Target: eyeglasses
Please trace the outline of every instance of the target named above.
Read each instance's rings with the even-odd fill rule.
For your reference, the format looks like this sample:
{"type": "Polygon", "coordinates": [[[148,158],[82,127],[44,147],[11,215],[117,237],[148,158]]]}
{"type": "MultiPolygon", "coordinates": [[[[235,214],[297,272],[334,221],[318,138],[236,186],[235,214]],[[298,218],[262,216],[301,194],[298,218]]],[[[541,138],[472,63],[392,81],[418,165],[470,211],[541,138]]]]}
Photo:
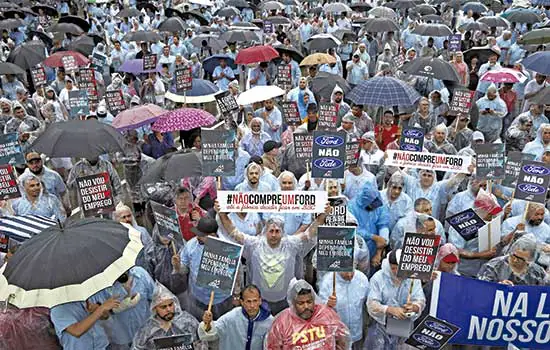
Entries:
{"type": "Polygon", "coordinates": [[[514,259],[520,261],[524,263],[527,263],[527,260],[524,258],[519,256],[514,253],[513,252],[512,256],[514,259]]]}

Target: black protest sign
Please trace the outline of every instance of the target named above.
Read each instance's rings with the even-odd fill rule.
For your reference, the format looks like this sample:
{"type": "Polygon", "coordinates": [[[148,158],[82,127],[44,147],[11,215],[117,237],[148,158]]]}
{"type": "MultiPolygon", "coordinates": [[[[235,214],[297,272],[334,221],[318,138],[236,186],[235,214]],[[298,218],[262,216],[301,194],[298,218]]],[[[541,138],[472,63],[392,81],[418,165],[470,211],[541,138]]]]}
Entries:
{"type": "Polygon", "coordinates": [[[113,116],[115,116],[126,109],[126,105],[124,99],[123,94],[121,90],[112,90],[110,91],[106,91],[105,94],[105,98],[107,106],[107,107],[113,116]]]}
{"type": "Polygon", "coordinates": [[[176,92],[180,93],[184,93],[184,92],[192,89],[192,70],[191,66],[184,65],[176,68],[175,73],[175,80],[176,92]]]}
{"type": "Polygon", "coordinates": [[[220,240],[209,236],[206,241],[200,263],[196,281],[197,285],[203,287],[216,290],[225,295],[231,295],[233,290],[235,278],[241,258],[242,246],[237,244],[220,240]]]}
{"type": "Polygon", "coordinates": [[[31,69],[31,77],[35,88],[45,86],[47,83],[47,79],[45,71],[45,68],[43,67],[38,66],[31,69]]]}
{"type": "Polygon", "coordinates": [[[0,253],[7,253],[9,248],[9,236],[3,233],[0,233],[0,253]]]}
{"type": "Polygon", "coordinates": [[[283,101],[281,104],[282,112],[285,123],[290,126],[296,126],[301,124],[302,123],[301,118],[299,114],[297,103],[294,101],[283,101]]]}
{"type": "Polygon", "coordinates": [[[441,237],[437,235],[432,235],[417,233],[406,233],[399,263],[397,277],[402,278],[411,278],[420,279],[426,281],[430,280],[441,237]]]}
{"type": "Polygon", "coordinates": [[[75,57],[74,57],[70,55],[66,55],[68,56],[64,56],[61,58],[64,69],[66,74],[71,74],[77,71],[78,70],[78,66],[75,57]]]}
{"type": "Polygon", "coordinates": [[[155,54],[147,54],[143,56],[143,71],[152,71],[156,70],[157,64],[157,55],[155,54]]]}
{"type": "Polygon", "coordinates": [[[313,134],[309,133],[310,134],[301,134],[293,133],[293,142],[295,154],[297,160],[304,160],[308,163],[310,163],[312,158],[312,154],[313,134]]]}
{"type": "Polygon", "coordinates": [[[347,204],[347,197],[329,197],[328,200],[331,208],[329,215],[326,216],[325,222],[325,226],[346,226],[347,204]]]}
{"type": "Polygon", "coordinates": [[[223,115],[227,115],[239,110],[239,107],[235,98],[229,91],[224,91],[215,95],[215,98],[219,109],[221,114],[223,115]]]}
{"type": "Polygon", "coordinates": [[[201,128],[201,142],[202,164],[202,176],[235,176],[235,150],[236,134],[235,129],[226,129],[221,127],[214,129],[201,128]]]}
{"type": "Polygon", "coordinates": [[[109,174],[106,172],[80,177],[76,179],[80,203],[85,216],[87,217],[114,211],[115,206],[109,174]]]}
{"type": "Polygon", "coordinates": [[[550,167],[545,163],[530,161],[525,161],[521,164],[520,171],[514,193],[514,198],[538,203],[545,204],[547,194],[550,181],[550,167]]]}
{"type": "Polygon", "coordinates": [[[277,85],[284,90],[289,90],[292,88],[292,84],[291,65],[289,64],[282,64],[277,67],[277,85]]]}
{"type": "Polygon", "coordinates": [[[411,127],[403,130],[400,140],[400,150],[407,151],[422,152],[423,148],[424,138],[424,130],[421,128],[411,127]]]}
{"type": "Polygon", "coordinates": [[[505,161],[504,150],[505,144],[482,144],[480,145],[475,145],[474,149],[476,153],[476,173],[475,177],[478,179],[493,180],[504,178],[504,165],[505,161]]]}
{"type": "Polygon", "coordinates": [[[85,90],[87,94],[88,100],[91,105],[97,106],[99,101],[97,88],[97,84],[95,76],[95,72],[94,68],[80,68],[78,78],[78,88],[81,90],[85,90]]]}
{"type": "Polygon", "coordinates": [[[535,155],[527,153],[511,151],[507,155],[504,170],[504,178],[502,181],[503,186],[511,187],[515,187],[518,176],[520,172],[521,165],[523,161],[531,161],[535,159],[535,155]]]}
{"type": "Polygon", "coordinates": [[[168,238],[171,240],[175,240],[181,244],[179,245],[183,245],[183,238],[180,229],[177,213],[175,209],[169,208],[153,201],[150,202],[151,207],[157,228],[160,236],[168,238]]]}
{"type": "Polygon", "coordinates": [[[340,132],[320,131],[315,131],[313,136],[312,155],[312,178],[343,178],[344,176],[346,155],[345,142],[346,137],[344,133],[340,132]]]}
{"type": "Polygon", "coordinates": [[[346,156],[345,165],[346,169],[351,166],[357,166],[359,159],[359,142],[357,141],[354,141],[350,142],[346,142],[346,156]]]}
{"type": "Polygon", "coordinates": [[[87,116],[89,113],[89,104],[87,91],[83,90],[72,90],[68,92],[69,102],[69,112],[72,119],[76,118],[80,116],[87,116]]]}
{"type": "Polygon", "coordinates": [[[18,137],[18,133],[7,133],[9,134],[0,135],[0,164],[8,164],[13,165],[26,163],[24,156],[22,152],[22,148],[19,142],[18,137]]]}
{"type": "Polygon", "coordinates": [[[460,329],[459,327],[440,319],[428,315],[422,321],[413,331],[405,342],[407,344],[422,350],[441,350],[449,341],[460,329]]]}
{"type": "Polygon", "coordinates": [[[350,227],[319,226],[317,236],[317,270],[322,271],[348,272],[353,271],[355,232],[356,227],[350,227]]]}
{"type": "Polygon", "coordinates": [[[470,208],[462,212],[456,214],[445,219],[449,224],[452,227],[467,241],[469,241],[477,237],[479,229],[486,225],[483,219],[478,216],[472,208],[470,208]]]}
{"type": "MultiPolygon", "coordinates": [[[[95,52],[92,56],[91,62],[91,66],[96,70],[101,73],[103,73],[107,60],[107,56],[97,52],[95,52]]],[[[121,65],[122,63],[119,57],[118,57],[113,60],[119,60],[121,65]]]]}
{"type": "Polygon", "coordinates": [[[264,20],[263,23],[263,30],[266,35],[270,35],[274,33],[274,26],[273,22],[268,20],[264,20]]]}
{"type": "Polygon", "coordinates": [[[338,118],[336,105],[333,103],[319,103],[319,113],[317,126],[317,130],[326,130],[335,131],[337,128],[337,124],[338,118]]]}
{"type": "Polygon", "coordinates": [[[451,115],[468,115],[472,104],[472,99],[474,92],[466,89],[456,89],[453,91],[453,95],[449,109],[451,115]]]}
{"type": "Polygon", "coordinates": [[[193,341],[193,336],[190,334],[182,334],[178,335],[164,337],[154,338],[153,341],[156,350],[194,350],[193,341]]]}
{"type": "Polygon", "coordinates": [[[12,199],[22,197],[16,180],[17,178],[13,166],[9,165],[0,165],[0,199],[3,200],[12,199]]]}
{"type": "Polygon", "coordinates": [[[448,47],[450,52],[455,52],[460,51],[461,47],[461,34],[454,34],[448,37],[449,42],[449,46],[448,47]]]}

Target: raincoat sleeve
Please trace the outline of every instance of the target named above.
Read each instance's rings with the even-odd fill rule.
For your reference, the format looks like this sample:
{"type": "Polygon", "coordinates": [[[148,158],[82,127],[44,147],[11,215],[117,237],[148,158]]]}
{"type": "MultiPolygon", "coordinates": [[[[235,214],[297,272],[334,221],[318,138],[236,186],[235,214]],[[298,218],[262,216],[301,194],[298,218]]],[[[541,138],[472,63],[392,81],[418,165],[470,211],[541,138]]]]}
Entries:
{"type": "Polygon", "coordinates": [[[389,210],[386,205],[384,205],[376,210],[378,210],[378,217],[376,225],[378,231],[378,235],[385,239],[387,243],[388,241],[389,243],[389,225],[390,219],[389,210]]]}
{"type": "Polygon", "coordinates": [[[373,278],[378,276],[374,276],[370,282],[370,289],[366,304],[367,304],[368,311],[369,315],[382,325],[386,325],[386,314],[388,306],[382,304],[383,300],[382,292],[384,288],[388,288],[391,286],[385,286],[382,278],[373,278]]]}

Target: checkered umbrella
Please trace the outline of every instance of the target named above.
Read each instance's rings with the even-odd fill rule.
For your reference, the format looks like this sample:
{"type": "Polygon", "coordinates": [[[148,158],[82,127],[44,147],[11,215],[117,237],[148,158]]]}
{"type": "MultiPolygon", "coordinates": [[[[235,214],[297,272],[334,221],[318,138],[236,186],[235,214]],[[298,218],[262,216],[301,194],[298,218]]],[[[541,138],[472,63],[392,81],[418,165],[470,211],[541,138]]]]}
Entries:
{"type": "Polygon", "coordinates": [[[376,77],[365,81],[364,81],[357,85],[350,93],[348,97],[353,103],[363,105],[390,106],[411,106],[421,97],[416,90],[402,81],[392,77],[376,77]]]}

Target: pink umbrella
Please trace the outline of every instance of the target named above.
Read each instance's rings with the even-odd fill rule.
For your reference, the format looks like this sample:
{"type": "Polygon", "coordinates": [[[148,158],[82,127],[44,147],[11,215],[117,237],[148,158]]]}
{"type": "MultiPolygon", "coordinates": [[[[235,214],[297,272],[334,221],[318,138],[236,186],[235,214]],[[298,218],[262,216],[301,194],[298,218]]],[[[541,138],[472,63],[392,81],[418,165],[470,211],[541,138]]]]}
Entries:
{"type": "Polygon", "coordinates": [[[129,109],[123,111],[116,116],[112,123],[112,126],[119,131],[123,131],[132,130],[151,123],[157,120],[159,116],[164,114],[168,112],[168,111],[154,104],[145,104],[129,109]]]}
{"type": "Polygon", "coordinates": [[[496,83],[514,83],[526,81],[527,77],[520,72],[516,70],[508,68],[502,68],[495,70],[487,71],[481,78],[482,81],[486,81],[496,83]]]}
{"type": "Polygon", "coordinates": [[[180,130],[189,130],[200,127],[212,125],[216,122],[216,118],[211,114],[203,110],[192,108],[183,108],[171,111],[170,111],[162,115],[152,126],[153,131],[168,132],[180,130]]]}

